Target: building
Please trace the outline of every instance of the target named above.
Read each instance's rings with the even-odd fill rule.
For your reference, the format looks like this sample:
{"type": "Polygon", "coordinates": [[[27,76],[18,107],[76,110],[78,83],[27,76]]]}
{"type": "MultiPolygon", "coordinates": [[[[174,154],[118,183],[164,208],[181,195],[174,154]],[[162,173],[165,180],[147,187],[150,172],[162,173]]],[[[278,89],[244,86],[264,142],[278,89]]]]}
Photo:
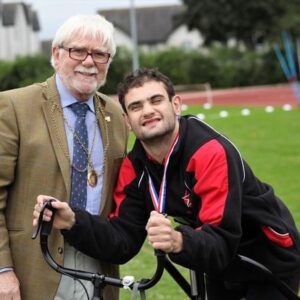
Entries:
{"type": "Polygon", "coordinates": [[[0,0],[0,60],[14,60],[18,56],[33,55],[41,51],[41,44],[38,35],[40,28],[38,17],[36,12],[31,7],[31,6],[21,2],[11,3],[4,3],[0,0]]]}
{"type": "MultiPolygon", "coordinates": [[[[199,48],[203,43],[203,39],[199,31],[195,30],[189,31],[186,25],[178,25],[176,22],[176,15],[182,11],[183,7],[182,5],[170,5],[168,6],[144,7],[139,7],[135,8],[136,16],[137,38],[138,46],[143,49],[148,50],[154,50],[172,47],[178,47],[186,49],[192,49],[199,48]]],[[[106,17],[106,19],[112,22],[115,27],[115,37],[118,46],[123,46],[132,49],[130,18],[130,8],[126,9],[99,10],[98,13],[106,17]]]]}

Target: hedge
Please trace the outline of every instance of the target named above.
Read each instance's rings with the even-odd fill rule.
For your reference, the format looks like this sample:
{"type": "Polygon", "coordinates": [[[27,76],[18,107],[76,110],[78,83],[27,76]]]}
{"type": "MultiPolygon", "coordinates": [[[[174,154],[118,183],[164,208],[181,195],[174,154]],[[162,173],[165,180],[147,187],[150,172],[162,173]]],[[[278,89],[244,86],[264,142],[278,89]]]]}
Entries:
{"type": "MultiPolygon", "coordinates": [[[[215,46],[205,50],[200,50],[186,51],[176,48],[169,49],[152,52],[142,52],[139,54],[140,66],[145,67],[157,67],[171,78],[175,85],[192,84],[209,82],[213,88],[221,88],[272,84],[285,82],[285,79],[281,71],[273,50],[257,51],[258,52],[241,50],[234,48],[215,46]]],[[[33,56],[18,58],[12,62],[0,61],[0,90],[5,90],[24,86],[36,82],[42,82],[54,72],[50,64],[49,57],[41,55],[33,56]]],[[[130,72],[132,68],[131,54],[127,49],[120,48],[111,64],[106,85],[100,89],[101,91],[108,94],[115,94],[118,84],[126,74],[130,72]]]]}

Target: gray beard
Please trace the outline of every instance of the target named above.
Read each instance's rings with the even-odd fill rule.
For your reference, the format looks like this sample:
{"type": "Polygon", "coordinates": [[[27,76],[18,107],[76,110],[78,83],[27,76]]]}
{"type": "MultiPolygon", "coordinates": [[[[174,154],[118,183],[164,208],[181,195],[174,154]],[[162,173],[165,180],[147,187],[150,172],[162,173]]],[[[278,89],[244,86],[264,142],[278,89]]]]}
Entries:
{"type": "Polygon", "coordinates": [[[97,89],[98,91],[100,88],[100,87],[104,86],[106,82],[106,78],[104,79],[98,84],[97,89]]]}

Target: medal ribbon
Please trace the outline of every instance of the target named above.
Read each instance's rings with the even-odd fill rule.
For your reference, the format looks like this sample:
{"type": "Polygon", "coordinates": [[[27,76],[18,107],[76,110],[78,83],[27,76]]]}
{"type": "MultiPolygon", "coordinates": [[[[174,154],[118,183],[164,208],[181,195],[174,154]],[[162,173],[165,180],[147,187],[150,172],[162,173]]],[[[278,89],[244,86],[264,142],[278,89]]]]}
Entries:
{"type": "Polygon", "coordinates": [[[159,194],[158,196],[154,186],[153,181],[148,170],[148,182],[149,190],[152,201],[154,207],[157,212],[163,213],[165,209],[166,195],[166,188],[167,184],[166,175],[170,157],[177,143],[179,136],[180,135],[177,135],[165,159],[164,169],[162,181],[160,187],[159,194]]]}

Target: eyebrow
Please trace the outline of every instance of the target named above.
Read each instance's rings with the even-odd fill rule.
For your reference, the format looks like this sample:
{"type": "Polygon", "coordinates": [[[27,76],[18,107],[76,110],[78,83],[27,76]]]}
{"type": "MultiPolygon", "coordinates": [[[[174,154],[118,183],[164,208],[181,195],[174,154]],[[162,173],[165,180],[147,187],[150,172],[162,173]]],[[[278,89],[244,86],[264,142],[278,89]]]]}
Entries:
{"type": "Polygon", "coordinates": [[[130,106],[141,103],[141,102],[150,101],[157,97],[164,97],[164,95],[160,94],[155,94],[150,97],[148,97],[145,99],[136,100],[136,101],[130,103],[127,108],[130,108],[130,106]]]}
{"type": "Polygon", "coordinates": [[[80,46],[74,45],[69,47],[69,48],[78,49],[83,49],[89,51],[97,52],[101,52],[104,53],[109,51],[102,49],[99,48],[95,49],[90,49],[84,46],[80,46]]]}

